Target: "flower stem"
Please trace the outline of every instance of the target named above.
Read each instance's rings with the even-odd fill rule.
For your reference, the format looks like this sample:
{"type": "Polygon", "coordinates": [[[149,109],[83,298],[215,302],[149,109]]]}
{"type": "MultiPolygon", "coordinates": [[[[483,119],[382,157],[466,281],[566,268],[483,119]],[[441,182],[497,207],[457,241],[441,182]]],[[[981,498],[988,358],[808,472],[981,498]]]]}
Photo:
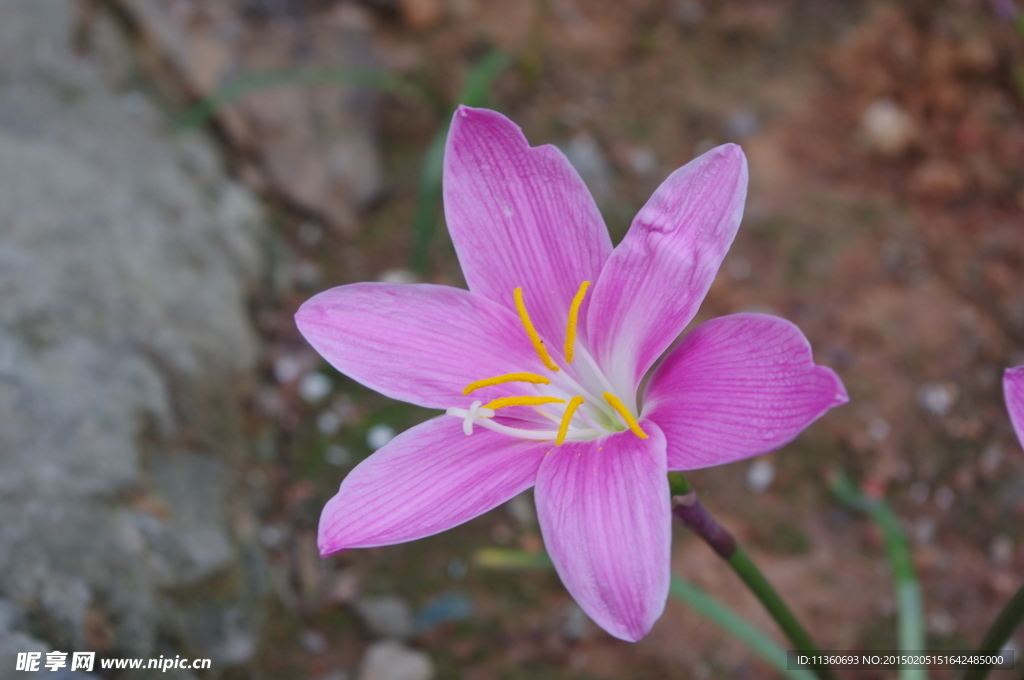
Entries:
{"type": "MultiPolygon", "coordinates": [[[[985,635],[978,649],[979,653],[998,653],[1006,644],[1015,630],[1024,620],[1024,584],[1015,595],[1007,602],[985,635]]],[[[964,680],[982,680],[986,678],[991,668],[990,666],[970,666],[964,676],[964,680]]]]}
{"type": "MultiPolygon", "coordinates": [[[[721,557],[725,560],[767,610],[797,650],[813,655],[818,653],[818,648],[791,611],[744,550],[737,543],[732,535],[707,511],[685,479],[677,473],[670,473],[670,488],[673,494],[673,514],[700,537],[721,557]]],[[[837,680],[829,666],[821,665],[812,669],[820,680],[837,680]]]]}

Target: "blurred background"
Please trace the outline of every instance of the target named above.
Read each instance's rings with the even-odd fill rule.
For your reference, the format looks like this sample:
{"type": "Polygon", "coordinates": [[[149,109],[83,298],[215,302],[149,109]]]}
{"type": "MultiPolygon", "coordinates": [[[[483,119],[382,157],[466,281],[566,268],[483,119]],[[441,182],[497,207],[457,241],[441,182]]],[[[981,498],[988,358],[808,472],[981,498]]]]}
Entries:
{"type": "MultiPolygon", "coordinates": [[[[488,569],[476,558],[485,549],[543,550],[529,493],[451,532],[410,544],[317,557],[316,528],[320,510],[350,468],[401,431],[434,414],[374,394],[331,370],[300,338],[291,316],[305,298],[334,285],[366,280],[464,285],[444,226],[438,192],[440,151],[451,110],[459,102],[496,107],[521,125],[532,144],[558,144],[593,191],[615,241],[667,173],[720,142],[739,142],[750,160],[751,186],[743,226],[695,322],[738,311],[774,312],[800,325],[820,362],[839,371],[852,397],[777,454],[690,475],[705,504],[742,541],[826,650],[895,649],[895,601],[881,536],[869,521],[841,506],[829,493],[829,477],[841,471],[892,503],[905,525],[924,592],[928,644],[934,648],[972,647],[1024,573],[1024,458],[1002,406],[1001,371],[1024,361],[1024,22],[1012,0],[520,0],[0,0],[0,605],[0,678],[16,677],[13,660],[19,651],[96,651],[102,657],[210,656],[212,672],[169,672],[161,677],[343,680],[761,678],[778,672],[674,599],[650,635],[637,645],[616,641],[587,620],[548,568],[488,569]]],[[[705,545],[677,525],[672,567],[787,645],[762,609],[705,545]]]]}

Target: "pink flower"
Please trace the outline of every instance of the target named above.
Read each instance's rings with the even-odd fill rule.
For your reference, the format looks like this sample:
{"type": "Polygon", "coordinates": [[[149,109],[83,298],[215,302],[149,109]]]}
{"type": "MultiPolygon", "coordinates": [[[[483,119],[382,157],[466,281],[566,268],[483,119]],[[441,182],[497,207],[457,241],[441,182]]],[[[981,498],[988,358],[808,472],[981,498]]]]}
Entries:
{"type": "Polygon", "coordinates": [[[460,107],[452,121],[444,163],[445,216],[470,291],[443,286],[361,283],[330,289],[305,303],[295,317],[304,336],[337,370],[390,397],[447,412],[405,432],[353,469],[324,509],[318,534],[321,553],[409,541],[449,529],[485,512],[533,486],[544,542],[564,585],[592,619],[614,636],[635,642],[646,634],[664,609],[669,585],[671,518],[667,471],[694,469],[736,461],[780,448],[826,411],[849,400],[834,371],[814,364],[807,340],[791,322],[762,314],[738,314],[709,321],[692,330],[655,369],[641,398],[640,382],[692,319],[711,284],[740,224],[747,183],[746,159],[737,145],[721,145],[672,173],[641,210],[621,244],[614,249],[594,200],[563,154],[553,146],[531,148],[517,126],[495,111],[460,107]]]}
{"type": "Polygon", "coordinates": [[[1024,445],[1024,365],[1005,370],[1003,383],[1005,400],[1012,424],[1019,441],[1024,445]]]}

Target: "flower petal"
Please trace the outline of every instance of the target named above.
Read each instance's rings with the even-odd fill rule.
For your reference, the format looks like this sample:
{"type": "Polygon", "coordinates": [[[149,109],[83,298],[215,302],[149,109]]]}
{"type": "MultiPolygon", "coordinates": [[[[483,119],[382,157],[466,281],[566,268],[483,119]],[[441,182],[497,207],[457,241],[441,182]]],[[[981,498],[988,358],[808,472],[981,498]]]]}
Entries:
{"type": "Polygon", "coordinates": [[[318,544],[322,555],[345,549],[386,545],[413,540],[438,533],[463,523],[499,505],[532,486],[539,466],[550,444],[517,439],[479,428],[469,437],[463,433],[461,419],[441,416],[407,430],[355,467],[343,481],[339,491],[326,505],[320,519],[318,544]]]}
{"type": "Polygon", "coordinates": [[[430,408],[466,407],[475,399],[487,400],[503,396],[534,394],[532,386],[514,383],[485,388],[463,397],[463,388],[473,381],[514,372],[545,372],[517,318],[507,310],[479,296],[458,288],[425,284],[358,283],[330,289],[311,298],[297,311],[296,322],[305,339],[336,369],[386,396],[430,408]]]}
{"type": "Polygon", "coordinates": [[[729,144],[717,147],[673,172],[660,186],[634,220],[629,231],[609,259],[595,287],[586,321],[595,356],[620,394],[634,393],[645,373],[691,321],[708,290],[740,224],[748,179],[746,159],[739,146],[729,144]]]}
{"type": "Polygon", "coordinates": [[[539,522],[549,554],[567,590],[594,621],[613,636],[635,642],[647,634],[664,609],[668,593],[670,574],[671,513],[665,453],[665,437],[657,426],[648,420],[640,423],[649,438],[641,439],[629,431],[579,443],[568,443],[550,450],[539,470],[535,494],[539,522]]]}
{"type": "Polygon", "coordinates": [[[539,334],[548,339],[549,349],[563,345],[568,311],[582,280],[595,281],[612,250],[610,238],[597,206],[581,178],[560,150],[550,145],[531,148],[518,126],[498,112],[461,106],[454,115],[447,142],[444,163],[444,204],[447,223],[467,284],[472,291],[514,310],[513,289],[523,287],[525,303],[539,334]]]}
{"type": "Polygon", "coordinates": [[[1003,382],[1005,402],[1015,431],[1020,442],[1024,447],[1024,366],[1006,369],[1003,382]]]}
{"type": "Polygon", "coordinates": [[[714,319],[694,328],[653,373],[644,397],[643,416],[657,422],[668,440],[668,469],[687,470],[723,464],[773,451],[792,441],[807,426],[830,409],[849,401],[841,380],[830,368],[814,365],[810,345],[799,329],[787,320],[763,314],[737,314],[714,319]]]}

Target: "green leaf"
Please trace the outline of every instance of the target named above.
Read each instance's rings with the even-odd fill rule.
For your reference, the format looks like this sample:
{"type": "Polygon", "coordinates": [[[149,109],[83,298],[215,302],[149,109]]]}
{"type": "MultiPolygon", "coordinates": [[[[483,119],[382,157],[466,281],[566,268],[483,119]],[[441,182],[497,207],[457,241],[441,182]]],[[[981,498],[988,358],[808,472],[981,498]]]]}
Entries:
{"type": "Polygon", "coordinates": [[[201,126],[206,123],[223,107],[252,93],[270,88],[341,84],[384,91],[415,100],[425,100],[422,90],[412,82],[399,76],[379,71],[325,67],[311,67],[300,69],[251,73],[231,80],[183,114],[174,122],[173,129],[177,132],[184,132],[201,126]]]}

